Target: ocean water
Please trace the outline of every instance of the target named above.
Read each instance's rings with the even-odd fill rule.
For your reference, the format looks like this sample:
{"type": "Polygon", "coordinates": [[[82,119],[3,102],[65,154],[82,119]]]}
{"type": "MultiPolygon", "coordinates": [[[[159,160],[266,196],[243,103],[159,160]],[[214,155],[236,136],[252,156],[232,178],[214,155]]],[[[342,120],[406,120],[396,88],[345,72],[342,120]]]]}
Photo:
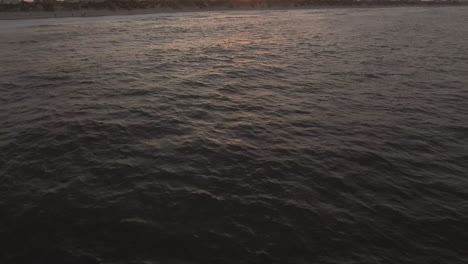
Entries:
{"type": "Polygon", "coordinates": [[[0,263],[122,263],[146,264],[167,263],[326,263],[346,264],[357,263],[468,263],[468,7],[398,7],[181,13],[109,17],[0,21],[0,263]]]}

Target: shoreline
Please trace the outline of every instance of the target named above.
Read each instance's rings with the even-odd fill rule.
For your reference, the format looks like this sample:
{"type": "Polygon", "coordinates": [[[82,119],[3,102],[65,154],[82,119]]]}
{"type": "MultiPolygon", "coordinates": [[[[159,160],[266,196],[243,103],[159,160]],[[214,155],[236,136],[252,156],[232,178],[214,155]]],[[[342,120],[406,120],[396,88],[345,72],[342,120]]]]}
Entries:
{"type": "Polygon", "coordinates": [[[190,12],[229,11],[256,11],[279,10],[302,10],[346,8],[382,8],[405,7],[439,7],[462,6],[468,6],[468,4],[458,3],[460,4],[427,4],[405,5],[329,5],[303,6],[299,7],[289,6],[261,7],[249,8],[250,7],[227,8],[205,8],[201,9],[195,8],[182,8],[176,9],[155,7],[157,8],[135,9],[130,10],[122,9],[111,10],[109,9],[104,10],[90,9],[83,9],[71,11],[62,10],[52,11],[6,11],[0,12],[0,21],[11,20],[47,19],[56,18],[70,18],[93,17],[114,16],[133,15],[156,14],[190,12]]]}

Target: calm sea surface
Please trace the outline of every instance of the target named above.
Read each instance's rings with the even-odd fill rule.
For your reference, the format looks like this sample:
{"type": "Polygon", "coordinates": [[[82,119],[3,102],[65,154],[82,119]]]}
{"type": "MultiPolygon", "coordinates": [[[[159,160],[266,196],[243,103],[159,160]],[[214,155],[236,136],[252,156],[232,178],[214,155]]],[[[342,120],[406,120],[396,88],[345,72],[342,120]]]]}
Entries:
{"type": "Polygon", "coordinates": [[[0,263],[150,264],[163,263],[335,263],[339,264],[364,263],[468,263],[468,7],[335,9],[182,13],[111,17],[0,21],[0,263]]]}

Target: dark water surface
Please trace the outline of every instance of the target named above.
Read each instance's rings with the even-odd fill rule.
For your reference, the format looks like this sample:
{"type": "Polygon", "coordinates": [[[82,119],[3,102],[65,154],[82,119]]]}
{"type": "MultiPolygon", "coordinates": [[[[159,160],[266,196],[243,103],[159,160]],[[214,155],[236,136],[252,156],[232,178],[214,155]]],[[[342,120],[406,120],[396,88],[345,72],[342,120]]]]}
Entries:
{"type": "Polygon", "coordinates": [[[114,17],[11,21],[0,21],[0,263],[237,263],[468,263],[468,7],[414,8],[394,8],[185,13],[114,17]]]}

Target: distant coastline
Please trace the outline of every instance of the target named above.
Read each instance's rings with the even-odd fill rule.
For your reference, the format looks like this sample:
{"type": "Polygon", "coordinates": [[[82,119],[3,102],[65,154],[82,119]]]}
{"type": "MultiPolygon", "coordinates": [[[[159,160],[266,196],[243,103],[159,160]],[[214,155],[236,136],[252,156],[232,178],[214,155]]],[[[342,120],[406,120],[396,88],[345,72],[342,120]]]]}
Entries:
{"type": "Polygon", "coordinates": [[[348,7],[358,8],[415,6],[443,6],[468,5],[468,2],[451,1],[420,1],[390,0],[384,1],[360,0],[299,0],[287,2],[278,1],[274,2],[265,0],[252,0],[248,4],[240,2],[236,4],[229,0],[209,1],[185,1],[173,2],[161,0],[138,1],[106,0],[97,0],[86,2],[76,1],[72,2],[66,1],[62,2],[50,1],[46,1],[27,2],[23,2],[16,4],[0,4],[0,20],[34,19],[47,18],[89,17],[122,15],[129,15],[163,13],[207,11],[252,10],[297,9],[345,8],[348,7]]]}

